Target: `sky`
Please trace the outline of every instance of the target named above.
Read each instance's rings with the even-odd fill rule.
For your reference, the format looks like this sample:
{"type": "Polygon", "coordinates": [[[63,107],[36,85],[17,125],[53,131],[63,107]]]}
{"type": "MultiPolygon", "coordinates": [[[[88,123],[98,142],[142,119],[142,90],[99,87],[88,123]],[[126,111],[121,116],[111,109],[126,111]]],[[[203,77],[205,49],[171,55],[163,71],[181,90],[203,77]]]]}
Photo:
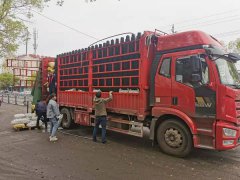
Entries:
{"type": "MultiPolygon", "coordinates": [[[[92,3],[86,3],[86,0],[65,0],[63,6],[56,6],[56,0],[52,0],[42,11],[37,13],[33,11],[34,16],[29,25],[29,30],[33,35],[33,28],[36,28],[38,33],[37,44],[37,54],[47,56],[54,56],[66,52],[87,47],[98,40],[117,34],[127,32],[131,32],[135,33],[147,30],[154,31],[156,28],[170,34],[173,23],[177,32],[192,30],[201,30],[216,37],[219,40],[226,42],[240,38],[240,0],[165,0],[167,1],[159,0],[98,0],[92,3]]],[[[25,45],[23,43],[16,54],[20,55],[25,53],[25,45]]],[[[28,53],[33,53],[33,38],[29,41],[28,53]]]]}

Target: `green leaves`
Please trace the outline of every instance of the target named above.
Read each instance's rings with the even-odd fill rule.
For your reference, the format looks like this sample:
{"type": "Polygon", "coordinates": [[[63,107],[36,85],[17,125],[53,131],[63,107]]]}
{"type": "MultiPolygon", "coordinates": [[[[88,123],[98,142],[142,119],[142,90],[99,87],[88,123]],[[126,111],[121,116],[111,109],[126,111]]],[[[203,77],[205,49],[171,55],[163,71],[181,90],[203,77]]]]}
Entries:
{"type": "Polygon", "coordinates": [[[27,20],[32,17],[31,8],[38,9],[42,9],[43,7],[43,0],[0,0],[0,58],[8,55],[14,53],[17,49],[19,45],[20,42],[24,40],[27,29],[26,24],[27,20]]]}
{"type": "Polygon", "coordinates": [[[239,51],[240,53],[240,38],[239,38],[236,43],[236,47],[239,51]]]}
{"type": "Polygon", "coordinates": [[[234,41],[230,41],[227,46],[227,47],[230,52],[239,53],[240,53],[240,38],[239,38],[234,41]]]}
{"type": "Polygon", "coordinates": [[[0,75],[0,89],[5,89],[9,87],[9,86],[13,86],[14,82],[14,78],[13,74],[7,73],[3,73],[1,74],[0,75]]]}

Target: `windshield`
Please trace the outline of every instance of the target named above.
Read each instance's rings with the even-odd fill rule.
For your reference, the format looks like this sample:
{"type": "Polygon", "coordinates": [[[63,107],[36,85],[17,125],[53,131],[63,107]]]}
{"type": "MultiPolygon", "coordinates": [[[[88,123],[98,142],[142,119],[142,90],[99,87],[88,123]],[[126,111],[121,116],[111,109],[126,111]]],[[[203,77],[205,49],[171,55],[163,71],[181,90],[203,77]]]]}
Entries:
{"type": "Polygon", "coordinates": [[[222,84],[231,86],[235,86],[240,84],[239,79],[238,73],[234,63],[223,58],[219,58],[215,61],[219,73],[220,79],[222,84]]]}

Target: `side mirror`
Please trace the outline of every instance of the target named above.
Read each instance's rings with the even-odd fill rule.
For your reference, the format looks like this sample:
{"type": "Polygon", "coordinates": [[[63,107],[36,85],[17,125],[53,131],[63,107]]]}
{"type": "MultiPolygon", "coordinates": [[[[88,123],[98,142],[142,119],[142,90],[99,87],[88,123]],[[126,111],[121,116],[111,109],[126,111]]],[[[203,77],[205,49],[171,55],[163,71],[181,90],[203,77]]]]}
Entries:
{"type": "Polygon", "coordinates": [[[192,68],[193,73],[197,73],[201,72],[201,61],[199,57],[197,56],[191,56],[190,59],[190,61],[192,68]]]}
{"type": "Polygon", "coordinates": [[[203,79],[201,79],[201,75],[199,74],[192,74],[191,81],[194,82],[199,82],[203,79]]]}
{"type": "Polygon", "coordinates": [[[236,53],[229,53],[228,56],[231,60],[235,61],[239,61],[240,59],[240,55],[236,53]]]}

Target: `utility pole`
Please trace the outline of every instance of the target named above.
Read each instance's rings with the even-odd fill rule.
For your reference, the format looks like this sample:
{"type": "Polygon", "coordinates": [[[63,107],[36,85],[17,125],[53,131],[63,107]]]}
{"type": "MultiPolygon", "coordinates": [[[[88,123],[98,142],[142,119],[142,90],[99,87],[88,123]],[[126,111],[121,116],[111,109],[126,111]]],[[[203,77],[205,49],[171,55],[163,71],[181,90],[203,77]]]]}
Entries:
{"type": "Polygon", "coordinates": [[[36,56],[37,52],[36,54],[37,51],[37,45],[38,47],[37,42],[37,37],[38,39],[37,35],[38,36],[36,28],[34,28],[33,33],[34,44],[33,42],[34,53],[36,56]]]}
{"type": "Polygon", "coordinates": [[[176,33],[175,28],[173,23],[171,30],[172,34],[176,33]]]}
{"type": "Polygon", "coordinates": [[[29,32],[27,28],[26,31],[26,56],[28,52],[28,44],[29,36],[29,32]]]}

